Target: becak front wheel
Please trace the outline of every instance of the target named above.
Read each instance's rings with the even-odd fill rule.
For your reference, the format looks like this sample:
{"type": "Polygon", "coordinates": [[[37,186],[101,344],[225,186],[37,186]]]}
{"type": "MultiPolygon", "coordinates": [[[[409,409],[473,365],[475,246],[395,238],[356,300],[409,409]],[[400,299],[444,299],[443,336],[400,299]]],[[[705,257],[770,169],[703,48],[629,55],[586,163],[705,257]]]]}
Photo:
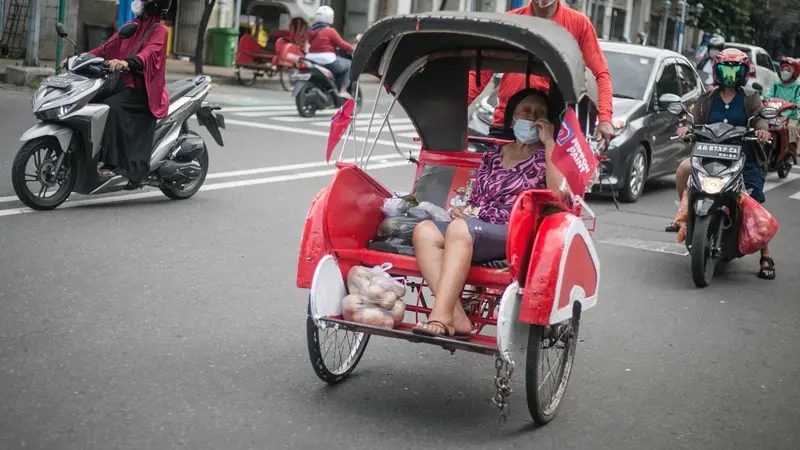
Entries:
{"type": "Polygon", "coordinates": [[[360,361],[368,344],[370,335],[363,333],[331,328],[321,329],[317,326],[312,317],[310,304],[311,300],[309,295],[309,303],[307,315],[307,343],[312,366],[317,376],[323,381],[330,384],[336,384],[348,378],[360,361]]]}
{"type": "Polygon", "coordinates": [[[526,393],[529,412],[535,422],[541,425],[549,423],[556,415],[565,394],[570,376],[578,340],[578,335],[580,319],[580,308],[576,307],[572,318],[558,324],[547,326],[531,325],[529,333],[526,363],[526,393]]]}

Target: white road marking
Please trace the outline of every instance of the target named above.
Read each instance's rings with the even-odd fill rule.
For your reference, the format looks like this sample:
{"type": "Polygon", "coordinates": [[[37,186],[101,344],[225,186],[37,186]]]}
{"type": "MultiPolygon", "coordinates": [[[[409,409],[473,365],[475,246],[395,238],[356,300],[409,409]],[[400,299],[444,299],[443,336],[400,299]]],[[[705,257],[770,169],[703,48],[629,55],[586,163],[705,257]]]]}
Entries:
{"type": "MultiPolygon", "coordinates": [[[[391,128],[395,133],[400,132],[407,132],[415,129],[414,125],[408,124],[394,125],[396,124],[392,123],[391,128]]],[[[356,132],[366,132],[369,124],[358,124],[358,122],[355,126],[356,132]]],[[[325,122],[311,122],[312,125],[321,127],[330,128],[330,120],[325,122]]],[[[371,134],[375,134],[380,128],[380,123],[373,123],[370,132],[371,134]]],[[[384,125],[382,133],[389,133],[389,127],[384,125]]],[[[415,131],[414,135],[417,135],[416,131],[415,131]]]]}
{"type": "MultiPolygon", "coordinates": [[[[252,112],[241,112],[229,113],[233,116],[246,117],[275,117],[284,116],[288,113],[285,111],[256,111],[252,112]]],[[[297,116],[292,118],[300,119],[304,121],[308,120],[308,119],[297,116]]]]}
{"type": "Polygon", "coordinates": [[[399,133],[398,132],[397,137],[410,138],[414,138],[419,136],[419,133],[416,131],[412,131],[414,132],[399,133]]]}
{"type": "MultiPolygon", "coordinates": [[[[311,119],[298,116],[277,116],[275,117],[271,117],[271,120],[275,120],[283,122],[310,122],[311,119]]],[[[329,123],[330,119],[328,119],[329,123]]]]}
{"type": "Polygon", "coordinates": [[[763,191],[767,192],[774,189],[779,187],[784,184],[800,179],[800,174],[793,173],[789,173],[787,177],[783,179],[778,178],[777,174],[771,173],[766,179],[763,191]]]}
{"type": "Polygon", "coordinates": [[[296,106],[292,104],[287,104],[286,105],[258,106],[223,107],[218,111],[222,113],[231,112],[243,112],[266,111],[277,111],[296,112],[297,110],[296,106]]]}
{"type": "Polygon", "coordinates": [[[609,238],[611,239],[601,240],[597,241],[597,242],[610,245],[619,246],[643,250],[682,256],[687,256],[689,253],[683,244],[642,240],[641,239],[623,238],[609,238]]]}
{"type": "MultiPolygon", "coordinates": [[[[324,137],[328,137],[329,133],[325,131],[320,131],[308,129],[298,128],[280,125],[245,121],[235,120],[226,120],[226,124],[248,127],[264,129],[316,136],[324,137]]],[[[420,150],[420,145],[398,142],[397,144],[399,148],[404,148],[416,150],[420,150]]],[[[394,147],[393,141],[378,139],[376,144],[394,147]]],[[[356,142],[363,142],[366,140],[361,136],[356,136],[356,142]]],[[[373,140],[373,139],[368,140],[370,146],[373,140]]]]}
{"type": "Polygon", "coordinates": [[[799,191],[794,194],[790,196],[791,199],[800,200],[800,191],[799,191]]]}
{"type": "MultiPolygon", "coordinates": [[[[328,163],[324,161],[318,161],[314,162],[300,163],[286,165],[272,166],[232,171],[209,173],[206,180],[236,177],[260,174],[274,172],[281,172],[295,170],[329,166],[333,165],[335,161],[328,163]]],[[[378,161],[382,163],[391,160],[402,158],[400,154],[394,153],[389,154],[376,154],[371,157],[371,160],[378,161]]],[[[0,203],[19,201],[17,196],[0,197],[0,203]]],[[[343,158],[343,162],[351,163],[355,162],[355,158],[343,158]]],[[[75,195],[84,196],[80,194],[73,194],[75,195]]]]}
{"type": "MultiPolygon", "coordinates": [[[[207,185],[202,186],[200,191],[208,191],[282,182],[312,178],[329,176],[335,174],[338,169],[333,168],[324,170],[268,177],[226,182],[207,185]]],[[[60,209],[92,205],[113,203],[131,200],[165,196],[161,191],[148,191],[139,193],[100,198],[96,198],[65,203],[57,209],[60,209]]],[[[39,212],[26,207],[0,210],[0,217],[39,212]]],[[[410,163],[406,161],[397,161],[380,164],[376,164],[370,167],[371,170],[404,166],[410,163]]]]}

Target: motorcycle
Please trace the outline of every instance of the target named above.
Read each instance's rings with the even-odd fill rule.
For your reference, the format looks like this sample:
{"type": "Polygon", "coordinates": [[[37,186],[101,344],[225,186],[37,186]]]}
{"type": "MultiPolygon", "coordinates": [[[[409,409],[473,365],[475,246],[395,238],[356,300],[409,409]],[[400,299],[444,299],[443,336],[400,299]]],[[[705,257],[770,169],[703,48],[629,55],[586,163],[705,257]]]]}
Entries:
{"type": "MultiPolygon", "coordinates": [[[[786,178],[791,171],[792,166],[797,164],[796,157],[789,153],[788,134],[788,125],[791,119],[787,116],[779,115],[769,121],[769,129],[773,136],[773,144],[767,149],[768,159],[768,172],[777,171],[779,178],[786,178]]],[[[785,111],[798,109],[798,105],[779,98],[770,98],[763,101],[764,106],[775,108],[781,113],[785,111]]]]}
{"type": "MultiPolygon", "coordinates": [[[[32,110],[39,122],[24,133],[19,140],[25,143],[16,154],[12,167],[12,184],[17,197],[27,206],[36,210],[53,210],[69,198],[72,192],[89,195],[101,194],[139,187],[118,174],[109,179],[101,178],[98,169],[101,165],[100,152],[109,106],[91,102],[108,81],[108,61],[89,53],[75,54],[68,59],[66,72],[43,79],[32,99],[32,110]],[[38,182],[38,192],[34,193],[27,185],[31,182],[38,182]],[[47,197],[48,191],[54,188],[55,192],[47,197]],[[27,167],[33,162],[34,169],[27,167]]],[[[213,112],[222,108],[203,102],[211,90],[211,77],[197,76],[166,85],[170,101],[169,114],[157,122],[155,136],[151,151],[150,174],[143,184],[158,188],[170,199],[186,199],[197,193],[205,180],[209,167],[209,156],[204,140],[187,126],[189,119],[196,114],[200,126],[205,126],[218,145],[223,146],[220,128],[225,129],[224,116],[213,112]]],[[[123,26],[115,39],[129,39],[135,32],[139,24],[130,23],[123,26]]],[[[56,27],[58,35],[76,46],[68,37],[63,25],[58,23],[56,27]]]]}
{"type": "MultiPolygon", "coordinates": [[[[742,210],[738,198],[739,193],[745,189],[743,174],[745,163],[744,145],[757,145],[754,129],[750,127],[737,127],[722,123],[707,125],[694,125],[694,118],[680,102],[669,104],[668,111],[682,120],[689,119],[690,130],[685,139],[693,141],[694,145],[691,155],[691,175],[687,188],[688,206],[685,244],[691,255],[691,268],[693,281],[699,287],[706,287],[711,283],[718,263],[724,264],[743,256],[738,249],[738,244],[742,218],[742,210]]],[[[771,120],[779,115],[777,108],[765,107],[760,114],[761,119],[771,120]]],[[[680,139],[677,135],[671,139],[680,139]]]]}
{"type": "MultiPolygon", "coordinates": [[[[305,118],[313,117],[318,110],[337,108],[341,107],[347,99],[339,95],[339,90],[333,73],[323,66],[305,58],[300,58],[300,67],[297,74],[293,75],[292,79],[294,86],[292,93],[299,115],[305,118]]],[[[347,90],[356,100],[355,115],[360,111],[362,94],[360,86],[356,94],[355,89],[355,83],[351,83],[347,90]]]]}

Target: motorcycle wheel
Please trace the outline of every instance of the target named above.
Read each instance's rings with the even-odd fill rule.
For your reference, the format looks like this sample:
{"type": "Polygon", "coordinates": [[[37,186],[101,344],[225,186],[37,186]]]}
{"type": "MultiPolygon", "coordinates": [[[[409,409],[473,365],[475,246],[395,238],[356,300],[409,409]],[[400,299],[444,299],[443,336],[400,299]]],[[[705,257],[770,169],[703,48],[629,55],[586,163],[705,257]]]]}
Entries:
{"type": "Polygon", "coordinates": [[[787,177],[791,170],[792,165],[790,161],[788,156],[786,160],[785,160],[778,166],[777,171],[779,178],[783,179],[787,177]]]}
{"type": "Polygon", "coordinates": [[[301,117],[308,118],[314,117],[317,110],[310,97],[312,93],[313,86],[309,84],[299,92],[296,98],[296,105],[298,112],[301,117]]]}
{"type": "Polygon", "coordinates": [[[15,193],[22,203],[34,210],[52,210],[61,205],[71,194],[76,182],[76,162],[74,154],[66,154],[59,172],[52,176],[50,172],[54,167],[62,151],[57,140],[50,137],[43,137],[26,142],[17,153],[12,165],[12,183],[15,193]],[[39,181],[38,194],[34,193],[27,184],[39,181]],[[52,196],[47,196],[48,190],[58,185],[52,196]],[[28,164],[33,161],[33,168],[29,171],[28,164]]]}
{"type": "Polygon", "coordinates": [[[717,261],[711,254],[711,246],[714,241],[716,230],[711,216],[698,216],[695,220],[693,231],[691,250],[691,268],[693,280],[697,287],[703,288],[709,286],[713,278],[717,261]]]}
{"type": "Polygon", "coordinates": [[[159,188],[165,196],[173,200],[182,200],[190,198],[198,192],[202,186],[208,173],[209,167],[209,156],[206,148],[195,160],[199,162],[202,170],[198,178],[184,185],[177,185],[173,183],[162,183],[159,188]]]}

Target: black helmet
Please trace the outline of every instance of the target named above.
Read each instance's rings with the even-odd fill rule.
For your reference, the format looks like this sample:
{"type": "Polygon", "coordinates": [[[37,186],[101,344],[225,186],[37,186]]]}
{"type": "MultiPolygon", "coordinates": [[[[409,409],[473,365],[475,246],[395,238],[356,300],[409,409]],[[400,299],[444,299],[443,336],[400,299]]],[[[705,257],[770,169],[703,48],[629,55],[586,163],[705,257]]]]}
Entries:
{"type": "Polygon", "coordinates": [[[171,6],[172,0],[146,0],[144,6],[144,11],[146,15],[153,16],[161,16],[167,13],[171,6]]]}

